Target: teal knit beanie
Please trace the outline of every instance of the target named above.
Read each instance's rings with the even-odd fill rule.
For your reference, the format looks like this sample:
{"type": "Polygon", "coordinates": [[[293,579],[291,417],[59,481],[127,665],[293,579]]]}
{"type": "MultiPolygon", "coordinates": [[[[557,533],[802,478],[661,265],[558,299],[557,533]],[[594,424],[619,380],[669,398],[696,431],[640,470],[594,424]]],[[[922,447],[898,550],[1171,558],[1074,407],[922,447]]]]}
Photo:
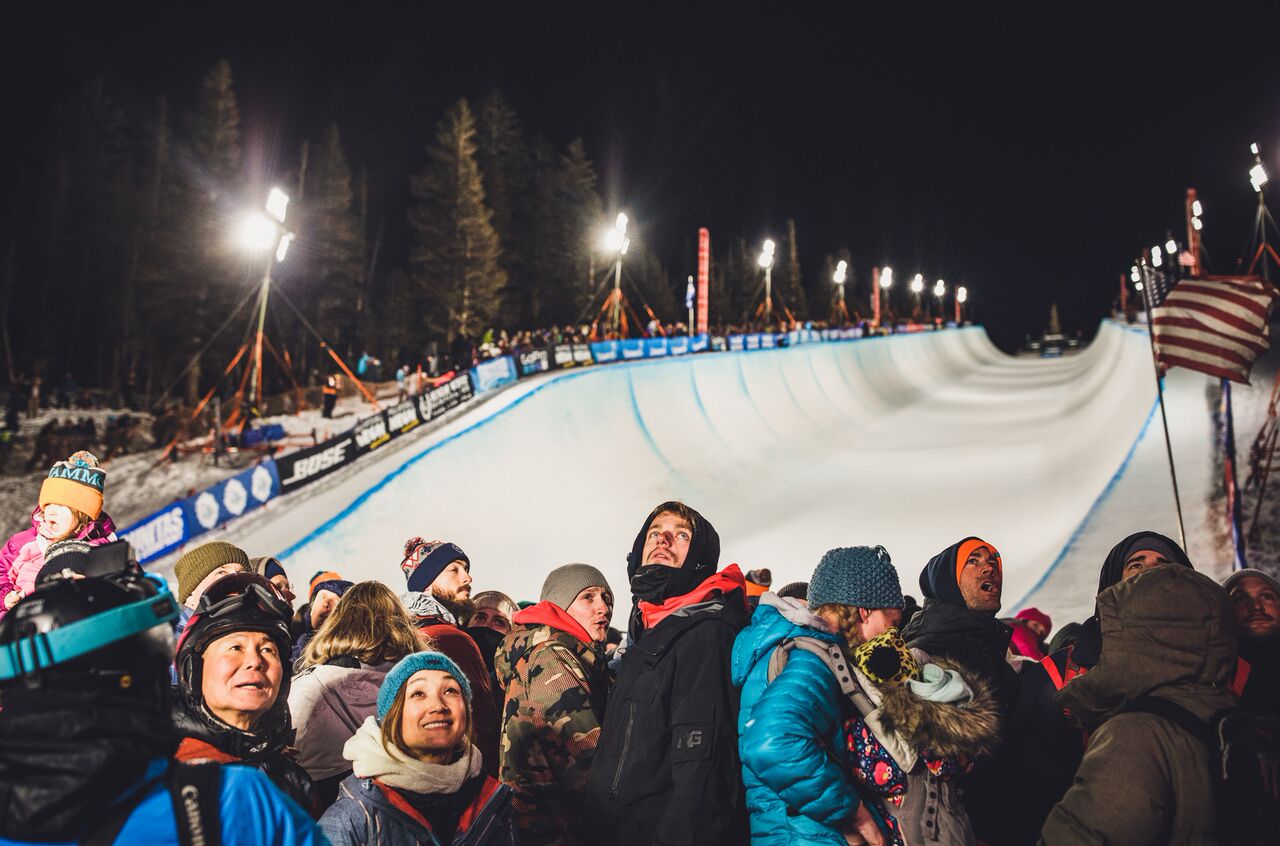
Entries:
{"type": "Polygon", "coordinates": [[[857,546],[832,549],[825,553],[816,568],[810,581],[808,591],[808,604],[812,610],[826,604],[838,604],[868,609],[903,608],[904,601],[897,572],[887,551],[883,546],[857,546]]]}
{"type": "Polygon", "coordinates": [[[458,683],[469,707],[472,696],[469,680],[455,662],[441,652],[425,651],[410,654],[397,663],[385,676],[379,691],[377,705],[377,720],[380,725],[401,689],[413,675],[422,670],[437,670],[450,674],[458,683]]]}

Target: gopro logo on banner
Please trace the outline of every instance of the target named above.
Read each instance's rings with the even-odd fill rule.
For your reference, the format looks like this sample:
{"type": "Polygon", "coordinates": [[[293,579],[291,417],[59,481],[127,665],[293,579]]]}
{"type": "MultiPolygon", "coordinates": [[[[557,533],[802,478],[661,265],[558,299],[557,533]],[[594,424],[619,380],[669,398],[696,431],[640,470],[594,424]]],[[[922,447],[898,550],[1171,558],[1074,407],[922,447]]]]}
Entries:
{"type": "Polygon", "coordinates": [[[175,506],[123,536],[134,549],[139,561],[144,561],[182,542],[185,537],[185,528],[182,507],[175,506]]]}
{"type": "Polygon", "coordinates": [[[347,438],[315,454],[300,460],[294,464],[293,473],[288,479],[282,481],[282,486],[298,484],[347,461],[347,449],[352,445],[352,440],[347,438]]]}

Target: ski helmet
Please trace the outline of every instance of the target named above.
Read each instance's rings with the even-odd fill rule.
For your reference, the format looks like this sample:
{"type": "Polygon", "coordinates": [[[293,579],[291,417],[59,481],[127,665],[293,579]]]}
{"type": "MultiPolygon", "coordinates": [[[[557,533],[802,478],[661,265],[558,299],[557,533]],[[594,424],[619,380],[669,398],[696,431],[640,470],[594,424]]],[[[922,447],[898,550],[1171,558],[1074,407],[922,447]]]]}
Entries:
{"type": "Polygon", "coordinates": [[[250,631],[262,632],[271,638],[279,651],[285,671],[275,707],[280,707],[287,699],[291,674],[288,659],[293,647],[289,627],[292,610],[269,580],[254,573],[235,573],[223,577],[212,584],[201,596],[195,613],[190,619],[177,644],[175,666],[182,695],[190,706],[197,708],[203,704],[203,656],[206,649],[213,641],[232,633],[250,631]]]}
{"type": "Polygon", "coordinates": [[[20,684],[32,689],[41,688],[88,690],[133,697],[160,704],[167,702],[168,675],[166,671],[173,651],[172,623],[179,615],[177,604],[161,578],[126,571],[114,577],[60,579],[41,585],[15,605],[0,623],[0,688],[20,684]]]}

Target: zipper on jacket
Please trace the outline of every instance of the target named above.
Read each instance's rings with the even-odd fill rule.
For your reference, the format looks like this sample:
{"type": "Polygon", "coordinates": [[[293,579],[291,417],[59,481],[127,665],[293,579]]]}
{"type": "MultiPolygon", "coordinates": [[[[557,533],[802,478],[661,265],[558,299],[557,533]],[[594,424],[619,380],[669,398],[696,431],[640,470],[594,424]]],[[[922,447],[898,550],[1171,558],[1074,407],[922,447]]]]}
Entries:
{"type": "Polygon", "coordinates": [[[628,721],[624,737],[623,747],[621,753],[617,770],[612,784],[611,793],[611,798],[616,798],[620,781],[627,756],[633,727],[636,704],[635,702],[628,702],[628,721]]]}

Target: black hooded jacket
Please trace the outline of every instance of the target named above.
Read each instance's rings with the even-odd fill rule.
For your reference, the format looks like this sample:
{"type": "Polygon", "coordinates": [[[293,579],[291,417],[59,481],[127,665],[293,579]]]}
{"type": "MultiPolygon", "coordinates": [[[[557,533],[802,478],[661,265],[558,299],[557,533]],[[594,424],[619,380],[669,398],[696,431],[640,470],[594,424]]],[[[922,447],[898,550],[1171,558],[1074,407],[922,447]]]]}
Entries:
{"type": "MultiPolygon", "coordinates": [[[[638,612],[633,613],[632,630],[644,635],[632,641],[621,660],[617,681],[610,695],[587,787],[586,805],[594,830],[608,834],[615,846],[662,844],[742,844],[750,840],[736,733],[739,694],[730,677],[730,658],[734,639],[749,619],[743,591],[734,590],[679,609],[648,630],[640,628],[638,612]]],[[[716,572],[720,542],[709,522],[696,514],[693,536],[684,568],[667,585],[664,599],[688,593],[716,572]]],[[[628,560],[630,574],[638,572],[645,534],[656,511],[644,523],[628,560]]]]}
{"type": "MultiPolygon", "coordinates": [[[[714,527],[699,512],[689,509],[693,517],[693,534],[685,560],[681,568],[670,573],[664,590],[660,596],[651,598],[651,601],[661,601],[690,592],[717,571],[720,553],[720,539],[714,527]]],[[[653,509],[645,520],[627,557],[627,571],[629,580],[634,580],[643,565],[642,557],[648,529],[654,519],[661,513],[672,511],[676,503],[666,502],[653,509]]],[[[639,600],[634,597],[628,628],[629,642],[636,642],[644,632],[639,610],[639,600]]]]}

